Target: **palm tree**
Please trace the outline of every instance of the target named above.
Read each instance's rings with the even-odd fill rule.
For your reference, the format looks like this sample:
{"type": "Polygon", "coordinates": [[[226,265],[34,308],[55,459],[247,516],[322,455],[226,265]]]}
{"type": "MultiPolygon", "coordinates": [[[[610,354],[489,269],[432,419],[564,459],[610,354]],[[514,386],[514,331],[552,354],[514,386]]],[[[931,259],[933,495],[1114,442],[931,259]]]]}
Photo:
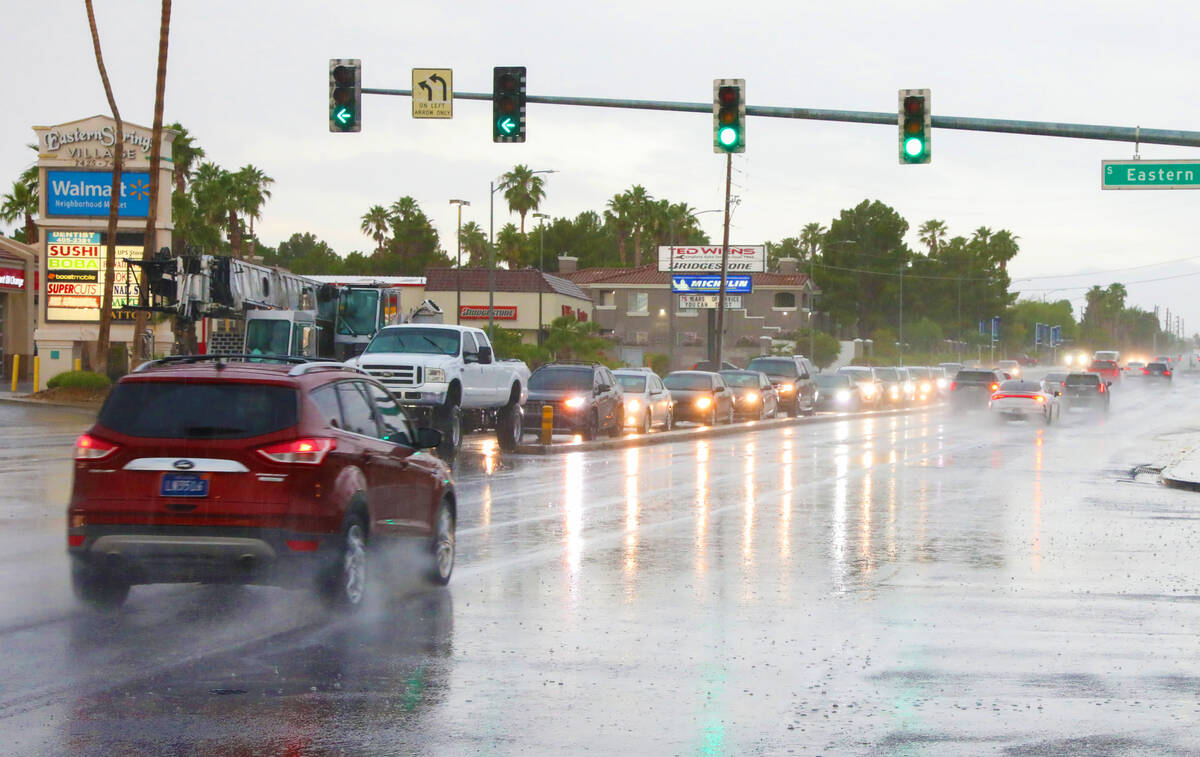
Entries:
{"type": "Polygon", "coordinates": [[[633,267],[641,266],[642,254],[642,236],[652,221],[652,212],[653,200],[642,185],[635,185],[624,193],[630,210],[629,216],[632,229],[634,246],[633,255],[633,267]]]}
{"type": "Polygon", "coordinates": [[[510,171],[504,174],[501,178],[500,187],[505,189],[504,196],[507,202],[510,212],[517,212],[520,217],[520,234],[525,234],[524,226],[527,212],[539,210],[541,201],[545,199],[544,180],[525,165],[518,164],[510,171]]]}
{"type": "Polygon", "coordinates": [[[376,253],[381,254],[384,248],[384,243],[387,238],[389,227],[389,214],[387,209],[380,205],[374,205],[361,217],[361,231],[365,234],[371,236],[376,244],[376,253]]]}
{"type": "MultiPolygon", "coordinates": [[[[171,0],[162,0],[159,46],[157,65],[155,101],[150,154],[150,190],[148,210],[144,235],[143,261],[150,261],[154,253],[158,203],[160,195],[159,169],[161,160],[161,146],[168,46],[171,8],[171,0]]],[[[140,309],[136,315],[134,328],[136,356],[140,359],[148,359],[150,345],[140,337],[145,331],[148,319],[148,312],[140,309]]],[[[142,286],[139,296],[139,306],[148,306],[148,292],[142,286]]]]}
{"type": "Polygon", "coordinates": [[[115,275],[115,251],[121,181],[124,152],[124,136],[123,123],[117,107],[103,59],[92,0],[84,0],[99,73],[115,123],[115,144],[118,148],[113,151],[113,165],[107,231],[107,243],[105,259],[105,277],[95,352],[91,366],[93,370],[102,366],[107,368],[112,315],[113,286],[115,275]]]}
{"type": "Polygon", "coordinates": [[[927,246],[930,256],[936,256],[947,238],[947,227],[944,221],[932,219],[922,224],[919,228],[919,238],[921,242],[927,246]]]}
{"type": "Polygon", "coordinates": [[[619,259],[622,265],[627,265],[626,242],[626,237],[631,225],[632,208],[625,193],[613,196],[607,203],[607,209],[605,213],[605,220],[613,225],[616,235],[619,259]]]}
{"type": "Polygon", "coordinates": [[[468,254],[467,267],[484,267],[488,265],[487,252],[487,238],[483,229],[475,222],[471,221],[461,227],[460,236],[462,247],[468,254]]]}
{"type": "Polygon", "coordinates": [[[205,151],[200,147],[196,145],[194,137],[178,121],[166,127],[178,133],[172,143],[172,151],[174,167],[174,178],[177,195],[185,194],[187,184],[191,179],[198,160],[205,157],[205,151]]]}
{"type": "Polygon", "coordinates": [[[235,176],[239,191],[239,197],[243,202],[243,207],[239,209],[249,218],[249,230],[250,236],[254,236],[254,220],[261,217],[261,209],[267,199],[271,197],[270,185],[274,184],[274,180],[252,164],[248,164],[239,170],[235,176]]]}
{"type": "Polygon", "coordinates": [[[507,263],[510,269],[515,269],[523,266],[523,245],[525,238],[515,225],[508,223],[498,232],[496,239],[497,245],[497,255],[499,259],[507,263]]]}
{"type": "Polygon", "coordinates": [[[23,218],[25,234],[25,243],[30,244],[37,242],[37,229],[32,216],[38,211],[38,196],[35,184],[31,185],[27,182],[20,179],[14,183],[12,191],[0,197],[0,218],[6,223],[11,223],[19,218],[23,218]]]}
{"type": "Polygon", "coordinates": [[[810,222],[803,227],[799,237],[799,241],[802,248],[807,254],[808,259],[810,263],[814,260],[821,251],[828,230],[818,222],[810,222]]]}

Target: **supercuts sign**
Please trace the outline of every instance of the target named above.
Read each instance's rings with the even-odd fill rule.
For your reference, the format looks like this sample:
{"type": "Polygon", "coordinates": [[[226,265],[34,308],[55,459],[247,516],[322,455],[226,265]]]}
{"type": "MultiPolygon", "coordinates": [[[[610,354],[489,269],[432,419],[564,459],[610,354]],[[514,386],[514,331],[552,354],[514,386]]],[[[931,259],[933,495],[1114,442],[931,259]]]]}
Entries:
{"type": "MultiPolygon", "coordinates": [[[[663,272],[672,271],[676,273],[703,272],[719,272],[722,266],[723,248],[719,246],[659,246],[658,251],[658,271],[663,272]]],[[[728,247],[727,272],[738,273],[764,272],[766,261],[766,246],[732,246],[728,247]]]]}
{"type": "Polygon", "coordinates": [[[25,273],[23,269],[4,267],[0,267],[0,289],[15,290],[23,290],[25,287],[25,273]]]}
{"type": "MultiPolygon", "coordinates": [[[[489,320],[489,308],[485,306],[462,305],[460,308],[460,320],[489,320]]],[[[494,320],[499,320],[512,321],[517,319],[517,306],[498,305],[493,308],[494,320]]]]}

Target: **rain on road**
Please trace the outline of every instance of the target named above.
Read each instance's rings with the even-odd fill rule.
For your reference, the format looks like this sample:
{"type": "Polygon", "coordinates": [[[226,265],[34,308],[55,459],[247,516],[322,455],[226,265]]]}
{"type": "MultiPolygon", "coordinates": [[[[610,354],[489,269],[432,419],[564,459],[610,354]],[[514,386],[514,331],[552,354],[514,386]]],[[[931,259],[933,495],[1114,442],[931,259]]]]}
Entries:
{"type": "Polygon", "coordinates": [[[90,421],[83,412],[0,404],[0,739],[13,754],[823,754],[1186,754],[1200,750],[1194,726],[1200,716],[1200,573],[1195,556],[1200,494],[1166,489],[1133,469],[1200,436],[1200,401],[1182,380],[1169,404],[1132,388],[1118,392],[1108,419],[1073,413],[1059,425],[993,424],[983,413],[957,417],[941,407],[905,416],[848,419],[678,444],[538,457],[465,456],[456,470],[460,507],[458,568],[449,589],[377,584],[370,606],[353,618],[334,617],[304,593],[265,588],[136,586],[126,607],[110,615],[84,611],[70,597],[63,533],[72,440],[90,421]]]}

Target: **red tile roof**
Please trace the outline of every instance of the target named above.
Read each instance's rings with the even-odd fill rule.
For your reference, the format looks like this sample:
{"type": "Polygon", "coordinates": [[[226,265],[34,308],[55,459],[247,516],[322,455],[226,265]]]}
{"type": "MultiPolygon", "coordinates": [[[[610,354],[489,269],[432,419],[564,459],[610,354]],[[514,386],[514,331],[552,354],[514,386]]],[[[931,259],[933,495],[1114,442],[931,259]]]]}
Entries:
{"type": "MultiPolygon", "coordinates": [[[[560,276],[543,273],[533,268],[513,270],[496,268],[495,273],[495,290],[505,292],[534,292],[555,293],[590,301],[590,297],[575,283],[560,276]]],[[[489,270],[484,268],[464,268],[460,271],[452,268],[430,268],[425,271],[427,292],[452,292],[460,289],[464,291],[489,291],[489,270]]]]}

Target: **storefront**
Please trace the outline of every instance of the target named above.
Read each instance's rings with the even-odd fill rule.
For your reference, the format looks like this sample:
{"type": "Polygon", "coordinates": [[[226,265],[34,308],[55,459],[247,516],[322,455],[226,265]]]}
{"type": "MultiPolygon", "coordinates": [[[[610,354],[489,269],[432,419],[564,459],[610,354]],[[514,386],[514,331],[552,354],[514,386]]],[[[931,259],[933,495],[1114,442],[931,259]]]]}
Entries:
{"type": "MultiPolygon", "coordinates": [[[[109,117],[97,116],[56,126],[37,126],[40,205],[37,222],[41,241],[38,247],[38,296],[36,342],[43,381],[73,367],[75,358],[82,358],[86,344],[97,339],[101,304],[106,282],[104,265],[116,138],[115,122],[109,117]]],[[[118,311],[125,304],[137,303],[139,293],[133,269],[124,260],[142,258],[146,219],[149,211],[151,129],[125,122],[122,148],[124,161],[119,192],[119,217],[115,242],[116,264],[112,281],[114,317],[110,343],[127,345],[133,353],[133,313],[118,311]]],[[[175,132],[163,130],[154,249],[169,246],[173,226],[171,211],[172,174],[171,145],[175,132]]],[[[173,341],[169,322],[150,326],[154,353],[169,353],[173,341]]]]}
{"type": "Polygon", "coordinates": [[[5,381],[11,381],[13,356],[20,355],[20,371],[23,377],[30,375],[35,321],[35,274],[37,270],[37,248],[0,236],[0,363],[5,381]]]}
{"type": "Polygon", "coordinates": [[[525,343],[537,344],[539,325],[543,333],[555,319],[569,314],[582,322],[592,318],[593,303],[586,293],[577,285],[561,277],[543,273],[532,268],[515,270],[496,269],[494,279],[494,294],[489,295],[489,273],[486,269],[470,268],[461,270],[437,268],[427,270],[426,296],[438,303],[446,314],[445,322],[487,328],[489,317],[497,326],[518,331],[525,343]],[[489,299],[494,305],[489,311],[489,299]]]}

